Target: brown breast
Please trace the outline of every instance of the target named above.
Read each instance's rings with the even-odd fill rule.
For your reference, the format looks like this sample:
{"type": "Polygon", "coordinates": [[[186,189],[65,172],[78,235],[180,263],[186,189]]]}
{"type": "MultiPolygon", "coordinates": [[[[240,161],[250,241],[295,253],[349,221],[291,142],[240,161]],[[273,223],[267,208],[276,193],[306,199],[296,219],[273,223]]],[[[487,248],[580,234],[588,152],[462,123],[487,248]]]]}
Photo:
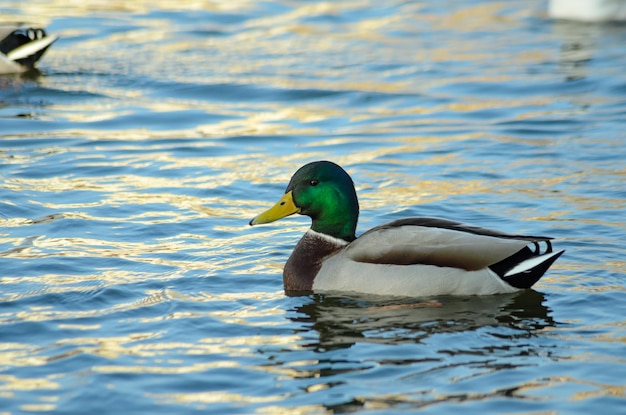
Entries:
{"type": "Polygon", "coordinates": [[[283,275],[284,288],[287,294],[302,294],[312,292],[313,282],[322,265],[323,261],[327,258],[345,247],[345,244],[341,244],[312,231],[308,231],[301,239],[294,249],[284,268],[283,275]]]}

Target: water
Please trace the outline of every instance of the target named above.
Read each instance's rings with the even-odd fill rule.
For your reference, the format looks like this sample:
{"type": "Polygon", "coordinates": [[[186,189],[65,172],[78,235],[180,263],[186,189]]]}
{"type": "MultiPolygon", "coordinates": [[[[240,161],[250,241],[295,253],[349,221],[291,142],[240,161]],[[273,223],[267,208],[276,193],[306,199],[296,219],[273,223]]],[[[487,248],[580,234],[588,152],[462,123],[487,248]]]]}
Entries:
{"type": "Polygon", "coordinates": [[[626,112],[626,26],[553,22],[545,18],[543,1],[301,2],[64,2],[52,0],[0,5],[2,20],[39,22],[62,36],[40,63],[41,76],[0,78],[0,413],[126,414],[139,413],[211,413],[312,414],[361,412],[382,414],[412,412],[447,414],[461,410],[473,413],[626,413],[624,239],[626,112]],[[354,178],[362,202],[359,232],[386,221],[413,215],[441,216],[512,232],[552,235],[557,248],[568,250],[532,291],[506,296],[420,299],[334,296],[285,297],[280,270],[308,222],[302,216],[251,229],[246,223],[277,200],[294,170],[307,161],[327,158],[342,164],[354,178]]]}

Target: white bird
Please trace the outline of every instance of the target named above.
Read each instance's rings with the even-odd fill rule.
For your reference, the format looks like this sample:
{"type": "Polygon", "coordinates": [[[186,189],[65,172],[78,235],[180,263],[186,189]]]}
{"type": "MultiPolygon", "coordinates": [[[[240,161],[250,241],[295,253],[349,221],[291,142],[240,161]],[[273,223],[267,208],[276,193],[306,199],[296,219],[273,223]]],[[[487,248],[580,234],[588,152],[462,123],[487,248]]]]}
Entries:
{"type": "Polygon", "coordinates": [[[44,30],[45,29],[26,27],[20,25],[13,24],[9,25],[0,25],[0,74],[20,73],[32,69],[48,48],[59,36],[48,36],[44,30]]]}
{"type": "Polygon", "coordinates": [[[626,21],[626,0],[549,0],[548,10],[548,14],[551,18],[592,22],[626,21]]]}

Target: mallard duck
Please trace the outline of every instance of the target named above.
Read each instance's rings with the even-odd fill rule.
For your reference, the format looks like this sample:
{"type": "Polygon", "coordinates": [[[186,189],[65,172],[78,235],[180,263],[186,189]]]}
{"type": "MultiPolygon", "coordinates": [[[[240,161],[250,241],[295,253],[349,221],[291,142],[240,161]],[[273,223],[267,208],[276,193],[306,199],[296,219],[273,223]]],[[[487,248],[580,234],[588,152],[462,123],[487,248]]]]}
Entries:
{"type": "Polygon", "coordinates": [[[626,0],[550,0],[548,7],[548,14],[551,18],[584,21],[591,22],[626,21],[626,0]]]}
{"type": "Polygon", "coordinates": [[[312,225],[298,243],[285,265],[283,273],[284,290],[288,293],[333,292],[352,292],[383,295],[412,296],[453,295],[483,295],[513,292],[531,287],[564,251],[554,252],[549,237],[513,235],[438,218],[418,217],[396,220],[371,229],[357,238],[355,234],[359,212],[359,204],[352,179],[339,165],[328,161],[316,161],[303,166],[293,175],[282,198],[271,208],[252,219],[250,225],[269,223],[296,213],[308,216],[312,219],[312,225]],[[541,253],[542,243],[545,247],[541,253]]]}
{"type": "Polygon", "coordinates": [[[58,37],[56,36],[48,36],[44,30],[39,28],[28,28],[17,25],[0,25],[0,74],[19,73],[32,69],[48,48],[58,37]]]}

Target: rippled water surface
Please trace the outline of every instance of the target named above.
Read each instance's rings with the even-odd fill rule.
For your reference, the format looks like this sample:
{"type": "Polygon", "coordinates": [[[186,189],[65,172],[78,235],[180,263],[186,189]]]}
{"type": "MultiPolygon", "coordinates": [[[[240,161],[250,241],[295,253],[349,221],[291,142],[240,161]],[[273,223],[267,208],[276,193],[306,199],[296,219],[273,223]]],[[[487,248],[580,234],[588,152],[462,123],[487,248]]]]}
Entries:
{"type": "Polygon", "coordinates": [[[557,413],[561,414],[626,413],[626,293],[624,279],[626,176],[626,26],[549,21],[543,1],[319,1],[71,2],[51,0],[0,4],[1,20],[38,23],[61,35],[40,64],[40,75],[0,77],[0,413],[128,414],[245,413],[279,414],[372,413],[557,413]],[[316,158],[340,162],[355,179],[362,209],[359,232],[386,221],[412,215],[441,216],[512,232],[551,235],[566,253],[532,291],[506,296],[410,299],[336,295],[287,297],[282,290],[282,266],[309,222],[297,216],[272,225],[249,228],[249,219],[278,200],[295,168],[316,158]]]}

